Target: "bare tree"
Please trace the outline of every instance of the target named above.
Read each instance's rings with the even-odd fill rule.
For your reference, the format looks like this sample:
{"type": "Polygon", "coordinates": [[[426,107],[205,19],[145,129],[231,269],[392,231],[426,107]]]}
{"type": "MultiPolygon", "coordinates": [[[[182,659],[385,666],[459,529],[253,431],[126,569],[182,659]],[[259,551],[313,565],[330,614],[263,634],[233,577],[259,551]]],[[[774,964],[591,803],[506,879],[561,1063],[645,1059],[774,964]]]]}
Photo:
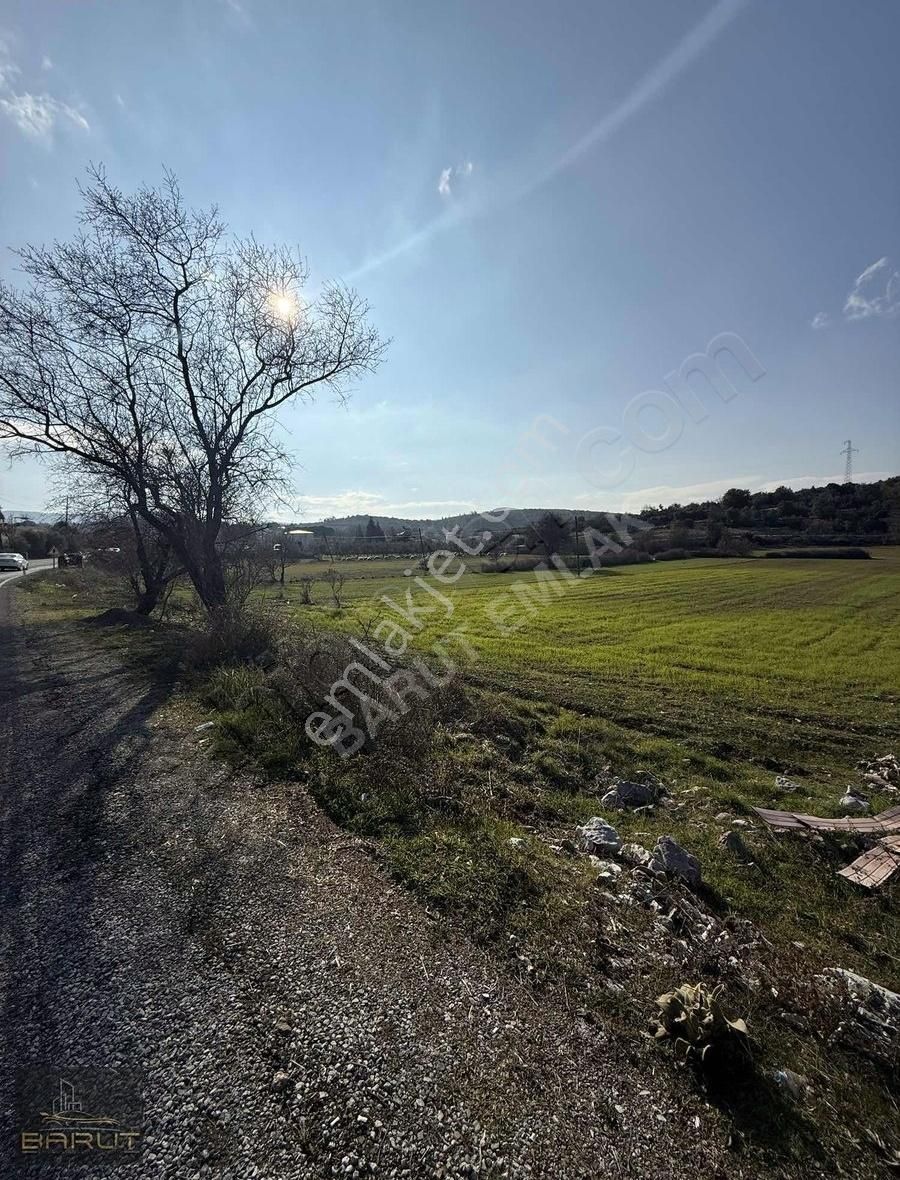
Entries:
{"type": "Polygon", "coordinates": [[[151,527],[139,514],[129,488],[84,466],[70,458],[58,474],[59,499],[65,498],[77,515],[92,544],[104,550],[103,564],[124,577],[134,596],[136,613],[150,615],[169,593],[174,582],[184,571],[175,557],[167,539],[151,527]]]}
{"type": "Polygon", "coordinates": [[[159,606],[170,590],[173,583],[184,572],[175,558],[166,539],[152,529],[138,515],[130,503],[121,515],[94,520],[89,527],[92,543],[101,545],[106,551],[101,563],[124,577],[134,597],[135,610],[138,614],[149,615],[159,606]]]}
{"type": "Polygon", "coordinates": [[[300,591],[300,603],[303,605],[308,605],[312,603],[312,594],[313,578],[309,576],[303,576],[298,579],[300,591]]]}
{"type": "Polygon", "coordinates": [[[334,602],[337,609],[340,610],[342,605],[341,595],[345,579],[345,575],[332,566],[323,575],[323,580],[329,584],[334,602]]]}
{"type": "Polygon", "coordinates": [[[204,606],[212,613],[228,604],[228,580],[221,536],[225,523],[248,518],[279,481],[286,458],[274,435],[275,411],[291,399],[308,397],[321,386],[344,396],[350,380],[376,368],[385,347],[368,320],[368,307],[353,290],[328,285],[312,303],[300,299],[308,272],[293,252],[229,237],[216,211],[187,209],[174,176],[167,174],[162,185],[126,195],[110,184],[102,169],[94,169],[83,192],[81,227],[73,241],[46,248],[27,246],[17,253],[31,288],[21,291],[0,283],[0,437],[16,441],[18,451],[36,450],[71,456],[87,470],[124,488],[137,516],[163,537],[189,576],[204,606]]]}

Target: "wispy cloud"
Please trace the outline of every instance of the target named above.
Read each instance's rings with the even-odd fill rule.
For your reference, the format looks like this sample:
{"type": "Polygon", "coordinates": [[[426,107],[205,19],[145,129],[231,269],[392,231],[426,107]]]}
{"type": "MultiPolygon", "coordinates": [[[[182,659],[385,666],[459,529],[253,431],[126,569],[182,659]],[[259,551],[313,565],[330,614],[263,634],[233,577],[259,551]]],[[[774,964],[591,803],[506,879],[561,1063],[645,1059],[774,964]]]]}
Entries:
{"type": "Polygon", "coordinates": [[[574,164],[597,145],[606,141],[663,94],[709,47],[730,25],[746,5],[747,0],[720,0],[637,84],[618,105],[603,116],[574,144],[559,156],[553,163],[530,179],[523,192],[531,192],[574,164]]]}
{"type": "Polygon", "coordinates": [[[825,312],[818,312],[810,322],[810,326],[815,330],[821,330],[827,327],[831,324],[831,317],[829,313],[825,312]]]}
{"type": "MultiPolygon", "coordinates": [[[[7,43],[0,40],[0,112],[12,121],[22,133],[30,138],[50,144],[55,126],[61,121],[74,126],[83,131],[90,132],[90,126],[84,114],[76,108],[46,93],[34,94],[16,89],[16,81],[22,72],[13,60],[7,43]]],[[[46,71],[52,68],[52,62],[45,56],[41,67],[46,71]]]]}
{"type": "MultiPolygon", "coordinates": [[[[656,485],[614,495],[616,509],[633,512],[639,511],[647,505],[700,502],[718,498],[731,487],[758,489],[764,478],[758,475],[738,475],[730,478],[685,485],[656,485]]],[[[587,492],[574,497],[579,504],[594,505],[598,499],[597,492],[587,492]]]]}
{"type": "Polygon", "coordinates": [[[36,139],[48,141],[58,120],[63,119],[85,131],[90,131],[90,124],[80,111],[47,95],[33,95],[27,92],[0,98],[0,108],[18,127],[25,134],[36,139]]]}
{"type": "Polygon", "coordinates": [[[250,13],[246,5],[239,0],[221,0],[221,2],[227,10],[233,22],[238,26],[242,28],[250,28],[254,24],[250,13]]]}
{"type": "Polygon", "coordinates": [[[474,163],[470,160],[457,166],[444,168],[439,176],[438,191],[442,197],[449,198],[453,193],[453,187],[459,179],[470,176],[474,170],[474,163]]]}
{"type": "Polygon", "coordinates": [[[392,501],[382,494],[360,490],[350,490],[333,494],[297,496],[288,500],[288,512],[282,507],[277,512],[277,519],[287,518],[293,512],[297,519],[318,520],[330,517],[339,517],[359,515],[386,516],[396,516],[415,519],[441,517],[475,511],[474,506],[469,502],[449,500],[392,501]]]}
{"type": "MultiPolygon", "coordinates": [[[[730,25],[746,5],[748,0],[717,0],[716,4],[678,43],[671,51],[645,74],[619,104],[601,118],[575,143],[548,164],[530,169],[524,177],[500,187],[491,195],[468,203],[464,211],[460,202],[393,246],[368,260],[345,278],[352,281],[396,259],[467,219],[488,213],[522,199],[571,166],[597,145],[605,142],[665,92],[712,44],[730,25]]],[[[451,194],[454,169],[443,170],[438,182],[438,191],[444,199],[451,194]]]]}
{"type": "Polygon", "coordinates": [[[14,62],[7,42],[0,38],[0,90],[6,91],[11,88],[14,80],[20,73],[19,67],[14,62]]]}
{"type": "Polygon", "coordinates": [[[845,302],[843,312],[846,319],[856,320],[874,317],[890,318],[900,313],[900,272],[893,267],[888,257],[883,257],[867,267],[857,278],[845,302]]]}

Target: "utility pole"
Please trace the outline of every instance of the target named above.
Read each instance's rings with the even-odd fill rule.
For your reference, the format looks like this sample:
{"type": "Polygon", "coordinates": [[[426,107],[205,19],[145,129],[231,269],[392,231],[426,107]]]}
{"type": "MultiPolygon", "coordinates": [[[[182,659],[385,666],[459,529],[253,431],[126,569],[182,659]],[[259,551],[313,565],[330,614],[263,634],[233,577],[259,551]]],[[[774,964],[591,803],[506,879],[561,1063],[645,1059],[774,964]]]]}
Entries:
{"type": "Polygon", "coordinates": [[[858,449],[853,447],[851,440],[847,439],[841,452],[845,457],[845,464],[844,483],[852,483],[852,453],[858,453],[858,449]]]}

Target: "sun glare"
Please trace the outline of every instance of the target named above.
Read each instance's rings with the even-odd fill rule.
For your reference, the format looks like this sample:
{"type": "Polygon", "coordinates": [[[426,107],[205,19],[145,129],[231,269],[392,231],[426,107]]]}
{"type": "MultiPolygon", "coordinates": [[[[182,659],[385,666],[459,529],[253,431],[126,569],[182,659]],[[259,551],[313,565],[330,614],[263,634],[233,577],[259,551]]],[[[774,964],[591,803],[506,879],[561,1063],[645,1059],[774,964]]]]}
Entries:
{"type": "Polygon", "coordinates": [[[274,291],[269,294],[268,304],[274,315],[281,319],[290,321],[296,317],[299,309],[296,299],[290,294],[274,291]]]}

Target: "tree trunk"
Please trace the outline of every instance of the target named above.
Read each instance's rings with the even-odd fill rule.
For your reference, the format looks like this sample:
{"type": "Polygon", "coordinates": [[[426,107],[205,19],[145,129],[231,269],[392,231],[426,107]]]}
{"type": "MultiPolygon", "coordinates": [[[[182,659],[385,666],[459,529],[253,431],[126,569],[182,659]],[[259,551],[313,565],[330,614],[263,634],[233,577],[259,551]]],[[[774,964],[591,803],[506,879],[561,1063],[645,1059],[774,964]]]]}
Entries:
{"type": "Polygon", "coordinates": [[[162,586],[157,583],[151,586],[147,586],[138,594],[135,609],[136,613],[145,616],[149,616],[157,606],[160,600],[162,592],[162,586]]]}
{"type": "Polygon", "coordinates": [[[163,522],[145,509],[145,518],[166,542],[190,580],[201,603],[210,616],[217,614],[227,606],[228,596],[223,555],[217,546],[218,529],[213,530],[208,523],[186,514],[176,522],[163,522]]]}
{"type": "Polygon", "coordinates": [[[130,504],[128,510],[135,541],[136,556],[141,579],[133,579],[133,585],[136,591],[136,613],[149,616],[159,603],[164,587],[164,582],[157,572],[149,553],[141,529],[137,509],[130,504]]]}

